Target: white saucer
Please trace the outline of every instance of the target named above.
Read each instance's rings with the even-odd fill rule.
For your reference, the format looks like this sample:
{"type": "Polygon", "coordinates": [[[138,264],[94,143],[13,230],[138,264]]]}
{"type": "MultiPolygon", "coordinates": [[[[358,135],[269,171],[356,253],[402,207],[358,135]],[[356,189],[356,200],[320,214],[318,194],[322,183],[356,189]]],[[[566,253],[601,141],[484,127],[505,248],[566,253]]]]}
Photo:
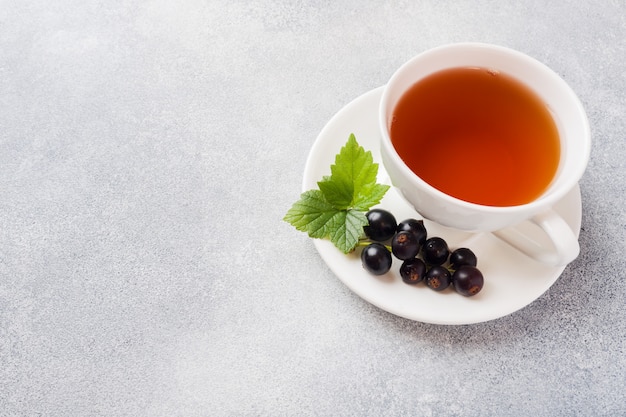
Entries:
{"type": "MultiPolygon", "coordinates": [[[[429,323],[453,325],[477,323],[495,319],[512,313],[526,306],[542,295],[560,276],[565,267],[552,267],[541,264],[527,257],[488,233],[471,235],[446,229],[429,222],[425,222],[429,236],[440,236],[447,240],[451,248],[463,246],[471,248],[478,256],[478,265],[485,278],[484,289],[475,297],[463,297],[450,288],[442,292],[436,292],[426,287],[423,283],[413,286],[403,283],[398,271],[401,262],[394,258],[394,263],[390,272],[382,276],[373,276],[362,268],[358,250],[351,254],[345,255],[326,240],[314,239],[315,245],[323,259],[342,282],[363,299],[390,313],[413,320],[429,323]]],[[[340,110],[325,126],[314,143],[306,164],[303,183],[303,191],[315,188],[322,177],[330,174],[330,168],[335,156],[346,142],[350,134],[354,133],[359,144],[371,152],[375,161],[379,163],[379,182],[390,184],[380,159],[379,144],[378,106],[383,86],[362,95],[340,110]]],[[[581,224],[581,199],[578,185],[562,200],[554,208],[566,221],[578,237],[581,224]]],[[[392,187],[379,206],[392,212],[399,222],[409,217],[422,218],[392,187]]]]}

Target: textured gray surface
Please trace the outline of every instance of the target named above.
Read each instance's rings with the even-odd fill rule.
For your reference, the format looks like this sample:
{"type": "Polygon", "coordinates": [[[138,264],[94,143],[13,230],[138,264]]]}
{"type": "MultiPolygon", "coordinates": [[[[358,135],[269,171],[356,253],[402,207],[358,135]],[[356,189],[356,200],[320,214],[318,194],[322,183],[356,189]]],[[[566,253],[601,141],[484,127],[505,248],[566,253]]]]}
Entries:
{"type": "Polygon", "coordinates": [[[626,301],[625,120],[626,3],[622,1],[293,1],[33,1],[0,1],[0,416],[38,416],[433,415],[553,415],[626,416],[626,301]],[[396,67],[422,50],[452,41],[484,41],[515,48],[542,60],[564,77],[583,101],[590,119],[594,144],[589,167],[581,183],[583,202],[582,253],[550,290],[529,306],[509,316],[479,325],[442,327],[404,320],[375,308],[351,293],[321,261],[310,240],[280,220],[299,194],[304,162],[317,134],[330,117],[353,98],[385,83],[396,67]]]}

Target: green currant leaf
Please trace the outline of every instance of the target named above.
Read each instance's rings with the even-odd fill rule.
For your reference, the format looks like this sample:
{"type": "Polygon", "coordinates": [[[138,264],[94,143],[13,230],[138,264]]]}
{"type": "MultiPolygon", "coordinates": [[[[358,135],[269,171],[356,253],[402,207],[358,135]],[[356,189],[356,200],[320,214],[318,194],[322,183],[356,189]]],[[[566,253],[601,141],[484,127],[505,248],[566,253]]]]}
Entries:
{"type": "Polygon", "coordinates": [[[368,224],[368,220],[363,212],[356,210],[346,210],[341,212],[332,220],[336,221],[331,229],[330,239],[336,247],[345,253],[351,252],[357,245],[363,233],[363,227],[368,224]]]}
{"type": "Polygon", "coordinates": [[[355,202],[353,208],[357,210],[366,211],[372,207],[380,203],[380,202],[390,187],[390,186],[382,184],[375,183],[363,188],[360,194],[355,198],[355,202]]]}
{"type": "Polygon", "coordinates": [[[339,209],[346,209],[352,206],[354,194],[354,188],[352,184],[343,182],[336,180],[331,179],[323,181],[319,181],[318,184],[319,189],[325,197],[327,201],[331,202],[333,206],[339,209]]]}
{"type": "Polygon", "coordinates": [[[335,162],[331,167],[331,173],[330,177],[324,177],[322,181],[318,182],[318,186],[323,193],[327,200],[337,208],[346,209],[354,206],[360,203],[364,196],[364,190],[376,183],[376,179],[378,170],[378,164],[374,163],[372,155],[370,151],[365,151],[357,142],[354,134],[351,134],[346,144],[341,149],[335,158],[335,162]]]}
{"type": "Polygon", "coordinates": [[[312,238],[322,238],[331,240],[334,245],[344,253],[352,252],[363,234],[363,227],[368,224],[365,212],[381,201],[389,186],[376,183],[378,164],[374,163],[371,151],[365,151],[357,142],[355,137],[352,133],[347,142],[336,156],[334,164],[330,166],[331,176],[325,176],[317,183],[319,189],[307,191],[301,194],[300,199],[288,210],[283,220],[294,226],[297,230],[305,232],[312,238]]]}
{"type": "Polygon", "coordinates": [[[307,232],[310,237],[315,238],[329,238],[329,226],[334,224],[331,220],[339,210],[327,202],[320,190],[310,190],[301,194],[300,200],[293,204],[284,217],[283,220],[289,223],[300,231],[307,232]]]}

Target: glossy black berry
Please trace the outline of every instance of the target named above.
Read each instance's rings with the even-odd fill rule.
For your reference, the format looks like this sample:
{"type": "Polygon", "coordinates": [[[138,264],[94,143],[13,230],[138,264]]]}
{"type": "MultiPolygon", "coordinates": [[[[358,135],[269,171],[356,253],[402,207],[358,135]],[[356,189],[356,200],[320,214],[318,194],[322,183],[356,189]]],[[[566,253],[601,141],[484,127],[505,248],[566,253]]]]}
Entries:
{"type": "Polygon", "coordinates": [[[381,209],[372,209],[365,214],[368,221],[368,225],[364,227],[364,231],[367,237],[375,241],[385,241],[391,238],[395,233],[397,226],[396,219],[391,212],[381,209]]]}
{"type": "Polygon", "coordinates": [[[433,237],[425,241],[423,248],[424,254],[424,258],[427,263],[431,265],[440,265],[444,263],[448,259],[449,253],[449,249],[447,244],[445,240],[439,237],[433,237]]]}
{"type": "Polygon", "coordinates": [[[459,248],[452,252],[450,256],[449,260],[453,268],[453,269],[457,269],[463,265],[477,266],[477,258],[473,251],[468,248],[459,248]]]}
{"type": "Polygon", "coordinates": [[[362,250],[361,255],[361,259],[363,267],[372,274],[377,275],[381,275],[386,273],[390,270],[392,263],[392,256],[390,251],[383,245],[379,243],[371,243],[362,250]]]}
{"type": "Polygon", "coordinates": [[[443,266],[435,265],[430,268],[426,273],[425,278],[426,285],[432,289],[436,291],[442,291],[449,287],[451,283],[451,275],[449,271],[443,266]]]}
{"type": "Polygon", "coordinates": [[[418,254],[420,246],[415,235],[413,233],[406,231],[402,231],[395,234],[392,239],[391,244],[392,251],[393,255],[402,260],[413,258],[418,254]]]}
{"type": "Polygon", "coordinates": [[[411,218],[403,220],[399,223],[396,230],[397,232],[404,231],[408,231],[414,233],[420,245],[423,245],[426,240],[427,236],[427,231],[424,225],[423,220],[418,220],[411,218]]]}
{"type": "Polygon", "coordinates": [[[424,277],[426,273],[426,266],[422,260],[418,258],[412,258],[404,261],[400,268],[400,274],[404,282],[408,284],[416,284],[423,281],[424,277]]]}
{"type": "Polygon", "coordinates": [[[467,265],[461,265],[454,273],[452,277],[453,284],[457,292],[465,296],[472,296],[480,292],[484,284],[484,278],[480,270],[473,266],[467,265]]]}

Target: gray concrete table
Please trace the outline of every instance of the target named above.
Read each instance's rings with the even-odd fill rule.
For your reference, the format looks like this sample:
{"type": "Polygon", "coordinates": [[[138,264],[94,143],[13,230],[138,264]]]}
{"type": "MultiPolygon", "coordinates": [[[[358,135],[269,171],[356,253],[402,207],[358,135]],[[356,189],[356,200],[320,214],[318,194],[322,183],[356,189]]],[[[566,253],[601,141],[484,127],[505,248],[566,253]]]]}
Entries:
{"type": "Polygon", "coordinates": [[[626,416],[626,300],[625,121],[626,3],[622,1],[345,1],[112,1],[1,1],[0,26],[0,416],[384,416],[552,416],[626,416]],[[437,45],[461,41],[489,42],[520,50],[548,64],[570,84],[587,108],[594,142],[589,167],[580,184],[582,199],[581,254],[546,293],[522,310],[498,319],[469,326],[441,326],[402,319],[369,304],[350,291],[321,259],[311,240],[280,220],[301,190],[304,163],[316,137],[328,120],[352,99],[383,84],[399,65],[417,53],[437,45]]]}

